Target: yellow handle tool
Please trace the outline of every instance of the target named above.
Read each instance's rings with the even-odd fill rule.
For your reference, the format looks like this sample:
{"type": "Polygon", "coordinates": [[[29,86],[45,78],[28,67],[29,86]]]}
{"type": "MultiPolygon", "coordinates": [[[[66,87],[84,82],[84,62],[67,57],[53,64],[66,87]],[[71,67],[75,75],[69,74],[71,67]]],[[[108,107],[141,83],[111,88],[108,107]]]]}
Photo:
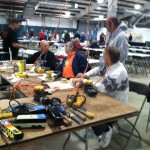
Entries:
{"type": "Polygon", "coordinates": [[[25,73],[15,73],[16,76],[20,78],[26,78],[27,76],[27,74],[25,73]]]}
{"type": "Polygon", "coordinates": [[[0,119],[3,119],[12,118],[13,116],[12,112],[8,112],[10,113],[4,113],[0,114],[0,119]]]}
{"type": "Polygon", "coordinates": [[[64,116],[64,120],[65,119],[69,122],[70,126],[72,124],[72,120],[66,116],[64,116]]]}
{"type": "Polygon", "coordinates": [[[70,110],[71,112],[78,116],[81,120],[86,121],[86,117],[82,114],[74,110],[70,110]]]}
{"type": "Polygon", "coordinates": [[[65,126],[69,126],[72,125],[72,120],[66,116],[61,113],[60,113],[64,120],[64,122],[65,126]]]}
{"type": "Polygon", "coordinates": [[[82,110],[77,108],[76,110],[77,110],[87,117],[87,118],[92,119],[96,118],[95,117],[94,113],[87,111],[82,110]]]}

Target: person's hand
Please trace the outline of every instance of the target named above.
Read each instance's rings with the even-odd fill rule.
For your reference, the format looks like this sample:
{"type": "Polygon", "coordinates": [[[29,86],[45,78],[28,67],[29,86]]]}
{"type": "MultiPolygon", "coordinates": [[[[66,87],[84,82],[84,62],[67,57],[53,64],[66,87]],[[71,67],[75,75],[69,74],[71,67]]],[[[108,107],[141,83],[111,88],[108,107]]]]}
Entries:
{"type": "Polygon", "coordinates": [[[27,46],[22,47],[26,50],[28,49],[27,46]]]}
{"type": "Polygon", "coordinates": [[[76,77],[77,78],[86,78],[87,77],[86,74],[78,73],[76,77]]]}
{"type": "Polygon", "coordinates": [[[72,84],[76,87],[79,87],[81,84],[83,80],[82,78],[72,78],[71,80],[72,84]]]}

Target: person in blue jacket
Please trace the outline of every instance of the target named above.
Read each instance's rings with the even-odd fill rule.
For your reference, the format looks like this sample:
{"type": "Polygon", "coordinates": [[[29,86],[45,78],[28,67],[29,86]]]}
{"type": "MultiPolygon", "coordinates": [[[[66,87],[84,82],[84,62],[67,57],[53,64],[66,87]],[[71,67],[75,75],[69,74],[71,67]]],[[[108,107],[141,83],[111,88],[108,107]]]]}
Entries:
{"type": "Polygon", "coordinates": [[[67,57],[63,59],[62,63],[58,66],[57,71],[60,71],[63,78],[67,78],[67,79],[71,78],[75,78],[78,73],[84,73],[86,70],[86,72],[90,70],[91,68],[89,64],[88,63],[87,59],[84,55],[79,52],[78,53],[78,48],[77,48],[75,40],[72,40],[66,44],[65,51],[68,56],[67,57]],[[87,66],[87,70],[86,68],[87,66]]]}

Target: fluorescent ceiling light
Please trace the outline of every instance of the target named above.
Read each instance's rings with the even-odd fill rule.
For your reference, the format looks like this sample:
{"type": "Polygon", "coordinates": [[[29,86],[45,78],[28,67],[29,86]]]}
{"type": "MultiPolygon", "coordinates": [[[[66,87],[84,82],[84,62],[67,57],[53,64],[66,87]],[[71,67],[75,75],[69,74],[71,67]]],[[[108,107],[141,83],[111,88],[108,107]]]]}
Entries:
{"type": "MultiPolygon", "coordinates": [[[[38,2],[41,4],[46,5],[59,6],[64,6],[64,4],[65,3],[58,3],[46,2],[38,2]]],[[[72,7],[72,5],[68,4],[65,5],[67,7],[72,7]]]]}
{"type": "Polygon", "coordinates": [[[125,12],[127,12],[135,14],[143,14],[141,12],[132,10],[125,10],[125,12]]]}
{"type": "Polygon", "coordinates": [[[66,16],[70,16],[70,11],[67,11],[65,12],[66,16]]]}
{"type": "Polygon", "coordinates": [[[77,9],[78,8],[78,4],[76,2],[75,4],[75,8],[77,9]]]}
{"type": "Polygon", "coordinates": [[[104,15],[99,15],[99,19],[102,20],[104,19],[104,15]]]}
{"type": "Polygon", "coordinates": [[[103,3],[105,1],[103,0],[97,0],[98,3],[103,3]]]}
{"type": "Polygon", "coordinates": [[[101,10],[101,7],[98,7],[95,9],[100,10],[101,10]]]}
{"type": "Polygon", "coordinates": [[[137,10],[139,10],[141,7],[141,5],[137,4],[133,6],[135,7],[134,8],[137,10]]]}
{"type": "Polygon", "coordinates": [[[95,20],[101,20],[98,18],[92,18],[95,20]]]}
{"type": "Polygon", "coordinates": [[[98,21],[102,21],[107,19],[106,17],[105,19],[103,15],[103,19],[101,18],[102,19],[98,18],[93,18],[93,20],[98,21]]]}

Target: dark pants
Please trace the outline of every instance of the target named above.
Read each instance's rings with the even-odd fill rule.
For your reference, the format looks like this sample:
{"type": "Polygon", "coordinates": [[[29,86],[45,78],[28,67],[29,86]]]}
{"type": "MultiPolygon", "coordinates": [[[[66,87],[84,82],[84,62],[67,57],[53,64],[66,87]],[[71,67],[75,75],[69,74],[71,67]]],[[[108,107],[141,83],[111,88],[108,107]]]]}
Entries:
{"type": "Polygon", "coordinates": [[[109,127],[107,126],[113,127],[111,126],[115,123],[113,122],[110,123],[98,126],[97,126],[92,127],[92,129],[94,133],[96,136],[100,136],[103,132],[105,132],[109,131],[109,127]]]}
{"type": "Polygon", "coordinates": [[[0,59],[3,60],[10,60],[10,56],[9,52],[6,54],[2,54],[0,59]]]}

